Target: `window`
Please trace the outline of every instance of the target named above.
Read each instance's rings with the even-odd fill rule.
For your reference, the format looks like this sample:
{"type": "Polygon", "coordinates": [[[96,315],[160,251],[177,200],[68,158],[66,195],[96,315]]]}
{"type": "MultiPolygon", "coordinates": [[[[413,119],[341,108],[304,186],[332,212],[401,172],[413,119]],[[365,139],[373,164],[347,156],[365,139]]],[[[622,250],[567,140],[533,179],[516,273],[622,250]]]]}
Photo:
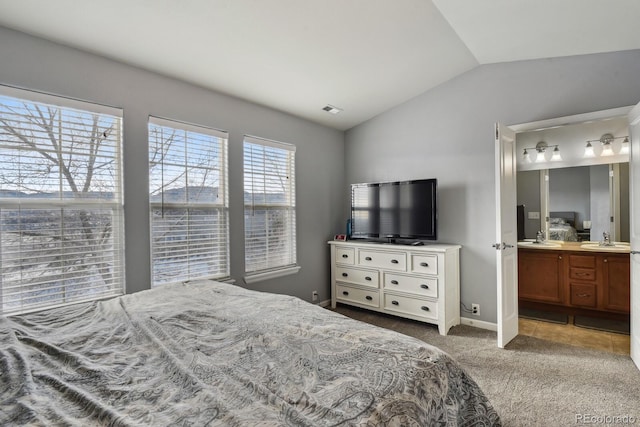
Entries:
{"type": "Polygon", "coordinates": [[[224,278],[229,276],[228,200],[227,179],[227,133],[212,129],[158,118],[149,117],[149,180],[151,225],[152,287],[168,283],[204,278],[224,278]]]}
{"type": "Polygon", "coordinates": [[[249,276],[244,281],[258,280],[299,271],[296,265],[296,224],[295,201],[295,146],[283,143],[252,137],[244,136],[244,206],[245,228],[245,269],[249,276]]]}
{"type": "Polygon", "coordinates": [[[0,217],[0,312],[7,314],[17,313],[122,294],[124,289],[124,240],[121,166],[122,110],[0,86],[0,217]]]}

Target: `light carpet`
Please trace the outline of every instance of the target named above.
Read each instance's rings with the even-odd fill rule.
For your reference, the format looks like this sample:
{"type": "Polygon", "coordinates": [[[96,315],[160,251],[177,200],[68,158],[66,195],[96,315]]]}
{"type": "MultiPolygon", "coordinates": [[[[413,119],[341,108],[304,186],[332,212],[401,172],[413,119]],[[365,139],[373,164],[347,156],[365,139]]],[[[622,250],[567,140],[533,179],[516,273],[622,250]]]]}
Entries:
{"type": "Polygon", "coordinates": [[[621,355],[562,344],[527,336],[518,336],[503,350],[496,346],[496,333],[490,331],[462,325],[452,328],[447,336],[440,336],[436,326],[341,305],[335,310],[349,317],[415,337],[442,349],[459,362],[482,388],[501,417],[504,426],[566,426],[587,424],[606,425],[640,424],[640,372],[628,356],[621,355]]]}

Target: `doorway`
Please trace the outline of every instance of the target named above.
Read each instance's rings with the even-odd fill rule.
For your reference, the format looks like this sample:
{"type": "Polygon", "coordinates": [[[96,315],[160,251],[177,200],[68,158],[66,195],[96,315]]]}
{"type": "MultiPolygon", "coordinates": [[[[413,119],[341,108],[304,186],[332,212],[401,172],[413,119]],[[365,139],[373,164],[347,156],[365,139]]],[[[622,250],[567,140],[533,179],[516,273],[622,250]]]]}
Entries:
{"type": "MultiPolygon", "coordinates": [[[[569,124],[588,123],[595,120],[601,120],[612,117],[619,116],[617,117],[626,116],[632,109],[632,107],[623,107],[621,108],[554,119],[538,122],[515,125],[509,127],[508,130],[513,137],[518,133],[555,127],[565,126],[569,124]]],[[[498,269],[498,317],[499,341],[498,345],[502,347],[504,343],[500,344],[500,330],[510,326],[500,322],[507,318],[504,313],[505,307],[501,302],[508,291],[515,288],[517,294],[517,280],[510,286],[505,286],[501,283],[505,280],[503,272],[498,269]]],[[[500,173],[499,169],[503,167],[505,157],[500,157],[501,136],[496,131],[496,172],[498,177],[500,177],[500,173]]],[[[502,247],[510,247],[510,242],[502,239],[500,223],[498,223],[498,241],[502,243],[502,247]]],[[[500,202],[503,190],[501,185],[502,183],[499,179],[497,183],[498,205],[500,202]]],[[[515,150],[513,150],[510,155],[515,157],[515,150]]],[[[634,308],[632,304],[631,310],[633,317],[634,308]]],[[[634,128],[634,133],[638,132],[638,128],[634,128]]],[[[637,108],[639,116],[640,114],[640,108],[637,108]]],[[[512,321],[510,319],[508,323],[512,325],[512,321]]],[[[638,311],[637,306],[634,311],[638,311]]],[[[633,357],[633,348],[632,350],[632,359],[633,357]]]]}

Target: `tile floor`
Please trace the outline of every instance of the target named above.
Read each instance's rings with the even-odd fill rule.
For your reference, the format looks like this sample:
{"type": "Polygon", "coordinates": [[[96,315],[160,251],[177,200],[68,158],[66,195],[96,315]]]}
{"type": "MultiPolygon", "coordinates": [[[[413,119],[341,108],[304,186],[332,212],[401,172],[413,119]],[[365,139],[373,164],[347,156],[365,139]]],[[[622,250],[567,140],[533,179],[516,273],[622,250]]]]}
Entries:
{"type": "Polygon", "coordinates": [[[594,330],[580,327],[573,325],[573,319],[570,315],[568,324],[560,324],[536,320],[521,318],[519,320],[519,334],[582,347],[602,350],[619,354],[630,355],[630,337],[627,335],[594,330]]]}

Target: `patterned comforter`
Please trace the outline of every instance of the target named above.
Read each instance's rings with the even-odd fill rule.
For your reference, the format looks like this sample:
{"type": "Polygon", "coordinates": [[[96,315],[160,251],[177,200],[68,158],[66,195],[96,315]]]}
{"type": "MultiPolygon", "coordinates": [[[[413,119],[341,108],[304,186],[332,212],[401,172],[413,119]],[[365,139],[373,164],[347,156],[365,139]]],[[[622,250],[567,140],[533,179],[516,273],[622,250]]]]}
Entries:
{"type": "Polygon", "coordinates": [[[111,425],[115,426],[212,425],[367,426],[500,425],[498,416],[474,381],[445,353],[416,339],[368,325],[292,297],[256,292],[210,280],[178,285],[170,285],[100,302],[86,303],[13,317],[0,317],[0,425],[111,425]]]}

